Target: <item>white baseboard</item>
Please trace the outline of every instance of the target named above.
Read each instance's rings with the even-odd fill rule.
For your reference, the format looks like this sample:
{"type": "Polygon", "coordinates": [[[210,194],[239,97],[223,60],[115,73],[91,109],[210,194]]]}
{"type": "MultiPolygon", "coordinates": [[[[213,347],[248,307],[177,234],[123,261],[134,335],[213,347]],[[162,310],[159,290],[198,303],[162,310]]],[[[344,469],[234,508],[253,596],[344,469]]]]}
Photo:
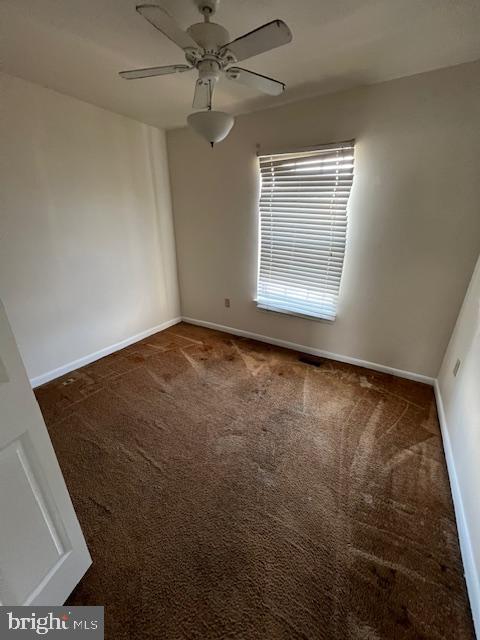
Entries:
{"type": "Polygon", "coordinates": [[[178,317],[134,335],[130,337],[92,353],[70,362],[62,366],[30,379],[30,385],[34,388],[88,364],[141,340],[180,322],[182,318],[178,317]]]}
{"type": "Polygon", "coordinates": [[[475,562],[472,543],[465,514],[460,486],[456,470],[454,458],[449,435],[444,407],[438,381],[435,380],[434,388],[441,431],[453,502],[464,572],[477,639],[480,638],[480,577],[475,562]]]}
{"type": "Polygon", "coordinates": [[[398,369],[348,356],[334,353],[311,347],[242,330],[210,322],[182,316],[182,320],[188,323],[213,329],[239,336],[250,338],[255,340],[305,353],[362,367],[427,384],[433,386],[435,379],[421,374],[398,369]]]}

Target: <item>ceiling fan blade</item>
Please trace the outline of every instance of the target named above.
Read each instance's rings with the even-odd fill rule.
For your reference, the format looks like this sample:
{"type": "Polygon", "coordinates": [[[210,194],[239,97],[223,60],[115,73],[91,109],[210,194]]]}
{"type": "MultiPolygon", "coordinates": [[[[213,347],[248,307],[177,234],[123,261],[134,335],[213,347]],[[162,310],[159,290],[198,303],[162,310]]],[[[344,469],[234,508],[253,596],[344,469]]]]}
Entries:
{"type": "Polygon", "coordinates": [[[285,89],[285,84],[281,82],[260,74],[238,67],[230,67],[226,72],[227,77],[232,80],[234,80],[270,95],[279,95],[283,93],[285,89]]]}
{"type": "Polygon", "coordinates": [[[237,62],[257,55],[288,43],[292,40],[292,34],[286,23],[281,20],[277,19],[258,28],[244,35],[225,45],[221,48],[220,52],[225,54],[232,53],[237,62]]]}
{"type": "Polygon", "coordinates": [[[177,23],[170,17],[166,11],[157,5],[153,4],[141,4],[136,7],[137,12],[141,15],[151,24],[181,48],[185,50],[191,48],[198,48],[198,45],[188,33],[181,29],[177,23]]]}
{"type": "Polygon", "coordinates": [[[176,65],[161,66],[153,67],[118,72],[120,76],[125,79],[136,79],[184,72],[193,68],[189,66],[182,64],[176,65]]]}
{"type": "Polygon", "coordinates": [[[195,91],[192,106],[195,109],[203,109],[210,108],[213,94],[213,90],[214,84],[212,80],[204,80],[198,79],[195,86],[195,91]]]}

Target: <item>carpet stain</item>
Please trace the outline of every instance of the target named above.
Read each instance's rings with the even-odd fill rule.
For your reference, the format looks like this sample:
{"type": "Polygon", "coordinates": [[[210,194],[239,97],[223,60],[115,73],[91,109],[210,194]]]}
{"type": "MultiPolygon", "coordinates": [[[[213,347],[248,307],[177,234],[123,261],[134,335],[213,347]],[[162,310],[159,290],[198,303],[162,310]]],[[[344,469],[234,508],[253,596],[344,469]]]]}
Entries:
{"type": "Polygon", "coordinates": [[[106,638],[110,640],[449,640],[474,638],[459,550],[457,533],[432,389],[422,384],[324,359],[316,366],[299,360],[299,353],[182,323],[35,390],[94,561],[91,568],[67,601],[71,605],[105,605],[106,638]]]}
{"type": "Polygon", "coordinates": [[[360,376],[360,386],[364,388],[373,388],[373,384],[367,380],[368,379],[364,376],[360,376]]]}

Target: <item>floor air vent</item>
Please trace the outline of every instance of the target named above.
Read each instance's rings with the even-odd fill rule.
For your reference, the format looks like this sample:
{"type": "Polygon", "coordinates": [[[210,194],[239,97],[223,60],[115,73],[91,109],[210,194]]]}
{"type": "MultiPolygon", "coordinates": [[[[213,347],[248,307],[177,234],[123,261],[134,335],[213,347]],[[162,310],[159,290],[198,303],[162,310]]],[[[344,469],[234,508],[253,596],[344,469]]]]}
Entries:
{"type": "Polygon", "coordinates": [[[325,359],[322,358],[314,355],[306,354],[301,354],[298,359],[300,362],[317,367],[321,367],[325,363],[325,359]]]}

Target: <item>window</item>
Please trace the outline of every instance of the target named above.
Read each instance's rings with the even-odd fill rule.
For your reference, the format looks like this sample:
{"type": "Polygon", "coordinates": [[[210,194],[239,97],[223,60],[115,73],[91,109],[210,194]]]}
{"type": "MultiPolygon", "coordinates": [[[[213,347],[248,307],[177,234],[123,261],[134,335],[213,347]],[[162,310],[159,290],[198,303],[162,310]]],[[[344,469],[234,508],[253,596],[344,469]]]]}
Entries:
{"type": "Polygon", "coordinates": [[[344,258],[347,224],[347,206],[353,178],[354,156],[354,142],[321,146],[315,150],[296,153],[260,156],[261,190],[259,224],[259,261],[257,287],[257,306],[264,309],[329,320],[335,319],[344,258]]]}

